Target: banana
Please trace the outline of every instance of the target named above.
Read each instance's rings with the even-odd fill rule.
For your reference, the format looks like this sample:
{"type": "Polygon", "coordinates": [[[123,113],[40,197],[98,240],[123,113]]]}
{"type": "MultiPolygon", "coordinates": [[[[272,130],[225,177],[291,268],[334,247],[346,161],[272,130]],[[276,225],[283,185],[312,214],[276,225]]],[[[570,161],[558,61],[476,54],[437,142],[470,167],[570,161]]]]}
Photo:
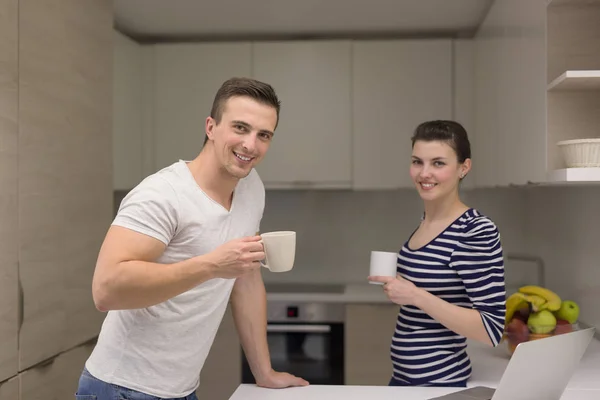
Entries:
{"type": "Polygon", "coordinates": [[[531,308],[533,312],[537,312],[543,310],[547,308],[548,304],[546,299],[538,295],[530,294],[523,294],[525,298],[525,299],[531,306],[531,308]]]}
{"type": "Polygon", "coordinates": [[[523,293],[517,292],[511,295],[506,301],[506,306],[505,323],[508,325],[512,318],[515,312],[516,312],[528,304],[526,297],[523,293]]]}
{"type": "Polygon", "coordinates": [[[532,295],[538,296],[546,300],[546,303],[540,306],[540,310],[546,309],[550,311],[555,311],[560,309],[562,301],[560,297],[554,292],[546,288],[534,285],[524,286],[518,289],[521,294],[532,295]]]}

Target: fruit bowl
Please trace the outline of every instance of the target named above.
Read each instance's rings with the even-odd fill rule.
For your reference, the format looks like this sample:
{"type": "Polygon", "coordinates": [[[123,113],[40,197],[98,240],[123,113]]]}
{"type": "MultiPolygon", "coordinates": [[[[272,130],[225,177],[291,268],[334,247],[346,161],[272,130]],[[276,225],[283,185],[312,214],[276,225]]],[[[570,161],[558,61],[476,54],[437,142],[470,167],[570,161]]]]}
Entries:
{"type": "Polygon", "coordinates": [[[578,323],[571,324],[564,320],[558,320],[556,325],[541,325],[537,326],[539,332],[545,332],[543,333],[536,333],[531,331],[526,322],[518,318],[514,318],[509,324],[503,335],[503,341],[509,356],[512,356],[518,344],[525,342],[541,339],[579,330],[580,328],[578,323]]]}
{"type": "Polygon", "coordinates": [[[507,298],[506,305],[505,328],[502,341],[506,343],[506,348],[509,355],[513,354],[518,344],[529,341],[543,339],[549,337],[579,330],[578,318],[580,310],[578,305],[574,301],[561,299],[557,294],[546,288],[530,285],[519,288],[518,292],[514,293],[507,298]]]}

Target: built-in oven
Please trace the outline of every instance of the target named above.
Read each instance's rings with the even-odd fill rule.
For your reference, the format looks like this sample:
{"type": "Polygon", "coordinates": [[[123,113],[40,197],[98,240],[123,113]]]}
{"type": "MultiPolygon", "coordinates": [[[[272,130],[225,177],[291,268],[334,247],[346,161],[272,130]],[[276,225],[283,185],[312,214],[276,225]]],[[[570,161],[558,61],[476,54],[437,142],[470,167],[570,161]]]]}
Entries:
{"type": "MultiPolygon", "coordinates": [[[[287,372],[305,379],[312,384],[327,385],[344,385],[344,321],[345,309],[343,303],[295,303],[283,301],[269,301],[267,307],[267,338],[272,367],[276,371],[287,372]]],[[[250,367],[242,350],[242,383],[255,383],[250,367]]]]}

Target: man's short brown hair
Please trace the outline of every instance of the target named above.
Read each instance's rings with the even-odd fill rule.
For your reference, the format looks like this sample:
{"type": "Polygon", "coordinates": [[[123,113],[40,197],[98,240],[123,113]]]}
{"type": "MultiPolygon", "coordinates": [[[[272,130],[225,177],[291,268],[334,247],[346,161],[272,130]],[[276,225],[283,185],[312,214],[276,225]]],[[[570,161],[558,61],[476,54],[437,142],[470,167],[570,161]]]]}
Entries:
{"type": "MultiPolygon", "coordinates": [[[[248,97],[262,104],[273,107],[276,111],[277,118],[276,127],[278,123],[280,108],[280,102],[272,86],[266,83],[254,79],[241,77],[234,77],[224,82],[216,93],[213,103],[210,115],[218,124],[220,123],[226,102],[232,97],[241,96],[248,97]]],[[[208,137],[205,137],[204,143],[208,142],[208,137]]]]}

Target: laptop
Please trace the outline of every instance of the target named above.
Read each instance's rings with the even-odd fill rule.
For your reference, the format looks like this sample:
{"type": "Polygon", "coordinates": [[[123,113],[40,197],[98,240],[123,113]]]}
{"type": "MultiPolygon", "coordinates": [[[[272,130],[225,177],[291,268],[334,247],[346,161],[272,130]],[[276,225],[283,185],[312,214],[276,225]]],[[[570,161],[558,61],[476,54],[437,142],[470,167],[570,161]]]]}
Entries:
{"type": "Polygon", "coordinates": [[[429,400],[530,400],[534,399],[559,400],[573,375],[582,357],[594,336],[595,328],[591,327],[584,329],[532,341],[520,343],[516,348],[496,389],[481,386],[473,387],[429,400]]]}

